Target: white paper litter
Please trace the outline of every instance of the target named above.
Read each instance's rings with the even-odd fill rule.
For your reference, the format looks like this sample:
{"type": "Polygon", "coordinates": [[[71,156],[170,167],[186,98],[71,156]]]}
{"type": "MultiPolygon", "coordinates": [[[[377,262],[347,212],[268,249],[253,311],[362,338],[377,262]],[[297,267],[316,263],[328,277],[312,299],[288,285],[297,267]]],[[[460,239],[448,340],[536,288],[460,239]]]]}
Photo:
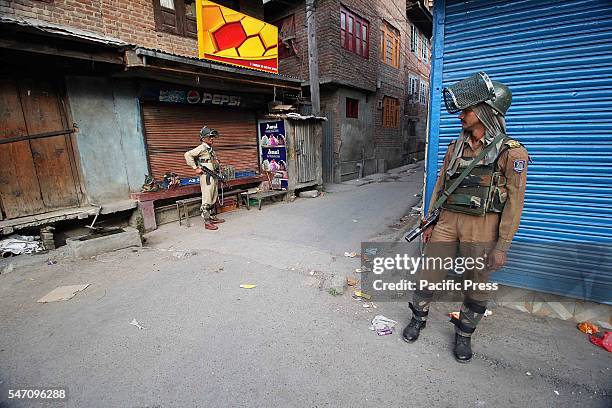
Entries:
{"type": "Polygon", "coordinates": [[[42,251],[43,247],[38,237],[32,236],[24,236],[15,234],[10,236],[7,238],[0,241],[0,252],[3,258],[12,255],[29,254],[42,251]]]}
{"type": "Polygon", "coordinates": [[[375,331],[383,330],[388,329],[393,329],[397,323],[397,322],[382,315],[377,315],[372,319],[371,323],[370,330],[375,331]]]}
{"type": "Polygon", "coordinates": [[[55,289],[37,301],[39,303],[47,303],[57,301],[63,301],[68,300],[75,296],[77,292],[81,291],[87,288],[91,284],[84,284],[82,285],[78,285],[62,286],[55,289]]]}
{"type": "Polygon", "coordinates": [[[138,321],[134,318],[130,323],[130,325],[136,326],[139,330],[145,329],[144,328],[144,327],[140,325],[138,321]]]}

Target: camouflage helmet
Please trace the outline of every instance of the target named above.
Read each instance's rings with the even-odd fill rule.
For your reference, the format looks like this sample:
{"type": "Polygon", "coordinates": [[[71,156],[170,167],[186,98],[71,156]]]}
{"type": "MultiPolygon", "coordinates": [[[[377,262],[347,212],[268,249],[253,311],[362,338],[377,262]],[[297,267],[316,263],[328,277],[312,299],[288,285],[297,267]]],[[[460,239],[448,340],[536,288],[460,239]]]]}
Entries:
{"type": "Polygon", "coordinates": [[[205,138],[210,137],[214,138],[219,136],[219,134],[217,130],[205,126],[200,130],[199,134],[200,140],[204,139],[205,138]]]}
{"type": "Polygon", "coordinates": [[[494,100],[488,100],[484,102],[492,107],[496,112],[504,116],[508,110],[512,102],[512,93],[510,89],[505,85],[497,81],[492,81],[493,86],[495,91],[495,96],[494,100]]]}

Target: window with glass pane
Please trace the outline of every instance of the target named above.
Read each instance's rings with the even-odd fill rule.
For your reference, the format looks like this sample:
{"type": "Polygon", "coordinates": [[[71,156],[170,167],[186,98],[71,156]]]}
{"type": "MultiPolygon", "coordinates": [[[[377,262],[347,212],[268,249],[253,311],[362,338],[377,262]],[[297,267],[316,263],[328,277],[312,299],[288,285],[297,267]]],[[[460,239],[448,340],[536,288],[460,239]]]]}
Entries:
{"type": "Polygon", "coordinates": [[[368,28],[368,24],[366,20],[343,8],[341,10],[341,43],[344,48],[365,58],[368,58],[369,47],[368,28]]]}

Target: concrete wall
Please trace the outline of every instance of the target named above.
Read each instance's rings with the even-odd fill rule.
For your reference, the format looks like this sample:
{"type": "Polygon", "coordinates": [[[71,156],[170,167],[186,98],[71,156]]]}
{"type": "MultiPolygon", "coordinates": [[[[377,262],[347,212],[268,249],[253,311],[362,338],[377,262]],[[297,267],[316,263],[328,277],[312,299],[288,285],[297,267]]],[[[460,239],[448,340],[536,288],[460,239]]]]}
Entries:
{"type": "MultiPolygon", "coordinates": [[[[374,127],[373,115],[375,102],[371,95],[352,89],[341,88],[337,90],[338,100],[339,136],[340,134],[341,147],[339,156],[342,176],[341,181],[357,178],[359,176],[357,163],[361,163],[362,159],[375,158],[374,127]],[[346,97],[356,99],[359,101],[359,109],[358,118],[346,118],[346,97]],[[352,174],[345,174],[350,172],[356,172],[352,174]]],[[[364,162],[363,174],[370,174],[376,172],[374,160],[364,162]]]]}
{"type": "Polygon", "coordinates": [[[130,191],[138,191],[142,185],[145,176],[148,172],[144,140],[137,97],[137,86],[131,81],[121,81],[104,78],[82,77],[66,77],[66,86],[73,119],[78,124],[77,145],[86,192],[90,203],[98,204],[120,199],[128,199],[130,191]]]}

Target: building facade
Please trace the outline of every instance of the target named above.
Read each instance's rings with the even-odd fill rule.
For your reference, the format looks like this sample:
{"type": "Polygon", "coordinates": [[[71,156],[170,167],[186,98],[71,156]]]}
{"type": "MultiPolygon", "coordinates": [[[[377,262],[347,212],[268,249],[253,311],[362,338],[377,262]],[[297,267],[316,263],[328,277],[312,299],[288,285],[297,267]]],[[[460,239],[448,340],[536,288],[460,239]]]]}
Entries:
{"type": "MultiPolygon", "coordinates": [[[[242,177],[235,184],[251,185],[260,182],[257,119],[269,112],[269,102],[294,101],[300,93],[301,80],[198,59],[194,2],[186,0],[148,0],[132,2],[97,0],[12,1],[0,0],[0,106],[0,148],[3,159],[0,165],[0,232],[9,233],[18,228],[37,225],[45,219],[58,221],[88,217],[94,207],[103,206],[102,213],[131,210],[137,203],[146,214],[145,227],[155,229],[154,200],[139,195],[146,174],[161,180],[168,171],[187,178],[196,176],[184,163],[183,153],[199,144],[198,131],[205,124],[217,128],[222,135],[217,148],[221,161],[242,177]]],[[[217,2],[256,18],[263,18],[263,3],[255,0],[217,2]]],[[[179,196],[197,194],[200,185],[193,183],[156,198],[161,204],[179,196]]]]}
{"type": "MultiPolygon", "coordinates": [[[[356,178],[408,163],[414,158],[423,158],[426,126],[431,30],[431,14],[421,2],[383,0],[378,2],[358,0],[322,0],[316,2],[316,35],[318,50],[322,114],[328,118],[324,133],[323,152],[324,181],[339,182],[356,178]]],[[[278,25],[280,41],[279,64],[281,73],[304,79],[303,94],[308,95],[308,54],[305,1],[298,1],[289,6],[286,1],[267,0],[265,4],[265,19],[278,25]]]]}

